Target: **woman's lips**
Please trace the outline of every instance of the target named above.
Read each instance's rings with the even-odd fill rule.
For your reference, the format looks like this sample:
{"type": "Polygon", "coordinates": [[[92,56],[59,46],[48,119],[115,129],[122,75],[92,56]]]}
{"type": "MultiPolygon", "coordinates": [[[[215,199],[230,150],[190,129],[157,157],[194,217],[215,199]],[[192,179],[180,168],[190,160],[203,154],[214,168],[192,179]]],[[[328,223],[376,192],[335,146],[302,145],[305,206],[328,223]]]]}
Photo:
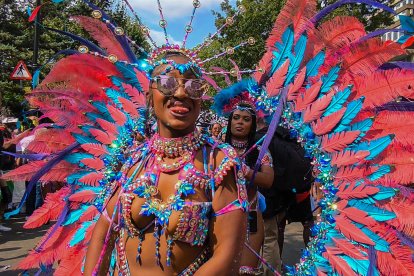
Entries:
{"type": "Polygon", "coordinates": [[[188,112],[189,114],[190,109],[186,107],[182,106],[173,106],[169,108],[171,113],[175,116],[180,117],[187,115],[188,112]]]}
{"type": "Polygon", "coordinates": [[[241,132],[245,129],[242,127],[236,127],[235,129],[240,132],[241,132]]]}

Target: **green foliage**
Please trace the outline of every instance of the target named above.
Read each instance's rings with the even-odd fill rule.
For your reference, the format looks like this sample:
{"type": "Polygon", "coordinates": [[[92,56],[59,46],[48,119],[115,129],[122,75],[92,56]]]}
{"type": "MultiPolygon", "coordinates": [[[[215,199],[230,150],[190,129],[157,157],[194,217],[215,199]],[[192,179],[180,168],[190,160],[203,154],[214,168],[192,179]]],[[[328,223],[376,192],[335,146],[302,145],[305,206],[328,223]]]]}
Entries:
{"type": "MultiPolygon", "coordinates": [[[[341,7],[336,10],[330,15],[326,18],[329,19],[337,15],[346,16],[354,16],[358,18],[366,27],[367,32],[370,32],[380,28],[383,28],[389,26],[393,23],[393,15],[389,13],[369,6],[364,4],[348,4],[341,7]]],[[[337,2],[337,0],[318,0],[318,7],[320,8],[337,2]]],[[[389,5],[390,1],[386,0],[378,0],[378,2],[389,5]]]]}

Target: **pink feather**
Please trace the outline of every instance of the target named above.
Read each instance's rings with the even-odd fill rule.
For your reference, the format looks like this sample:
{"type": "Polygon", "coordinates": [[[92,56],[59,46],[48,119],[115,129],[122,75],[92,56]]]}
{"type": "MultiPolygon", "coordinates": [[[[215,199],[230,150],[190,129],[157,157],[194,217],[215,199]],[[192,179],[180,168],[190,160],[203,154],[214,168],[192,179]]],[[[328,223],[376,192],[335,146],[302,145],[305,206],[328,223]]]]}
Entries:
{"type": "Polygon", "coordinates": [[[343,167],[339,168],[339,169],[335,176],[335,182],[341,181],[344,180],[349,181],[353,181],[357,179],[362,178],[367,175],[367,171],[365,168],[348,166],[347,167],[343,167]]]}
{"type": "Polygon", "coordinates": [[[97,158],[86,158],[81,161],[81,162],[88,167],[96,170],[100,170],[104,168],[105,166],[104,162],[101,159],[97,158]]]}
{"type": "Polygon", "coordinates": [[[335,229],[336,228],[345,236],[351,240],[362,243],[368,245],[375,245],[375,244],[367,235],[362,232],[362,230],[357,227],[353,224],[352,224],[350,220],[344,217],[344,216],[340,214],[335,217],[336,225],[335,229]]]}
{"type": "Polygon", "coordinates": [[[298,96],[300,89],[301,88],[302,88],[306,75],[306,67],[303,67],[299,72],[296,77],[293,83],[289,88],[288,93],[288,100],[291,101],[295,100],[298,96]]]}
{"type": "Polygon", "coordinates": [[[355,273],[353,271],[347,263],[346,261],[336,256],[338,253],[338,255],[343,252],[337,248],[328,246],[325,246],[325,247],[327,251],[323,253],[323,255],[329,262],[333,269],[337,271],[340,275],[348,276],[354,276],[355,273]]]}
{"type": "Polygon", "coordinates": [[[93,202],[98,195],[94,191],[88,190],[82,190],[80,191],[75,193],[70,196],[69,199],[72,202],[86,203],[90,203],[93,202]]]}
{"type": "Polygon", "coordinates": [[[133,118],[138,118],[139,116],[139,114],[137,110],[138,106],[137,106],[132,102],[124,98],[120,97],[117,99],[121,102],[123,110],[127,113],[133,118]]]}
{"type": "Polygon", "coordinates": [[[136,104],[136,107],[143,107],[146,105],[146,101],[145,94],[142,93],[137,90],[136,88],[129,84],[122,83],[122,86],[126,93],[130,96],[133,103],[136,104]]]}
{"type": "Polygon", "coordinates": [[[99,180],[101,180],[105,177],[104,176],[102,173],[98,172],[92,172],[80,178],[79,181],[85,184],[93,186],[99,186],[99,180]]]}
{"type": "Polygon", "coordinates": [[[44,204],[42,206],[35,210],[33,214],[28,218],[23,227],[26,229],[31,229],[39,227],[43,225],[51,220],[56,220],[66,205],[62,203],[64,199],[70,192],[70,187],[65,187],[54,193],[49,193],[46,197],[44,204]]]}
{"type": "Polygon", "coordinates": [[[72,18],[88,32],[92,37],[92,38],[96,40],[103,49],[105,49],[108,54],[112,54],[116,56],[121,60],[127,61],[129,60],[127,56],[122,48],[121,44],[119,43],[114,35],[105,23],[100,20],[89,17],[83,16],[73,16],[72,18]]]}
{"type": "Polygon", "coordinates": [[[364,255],[359,248],[358,248],[346,239],[332,238],[332,239],[340,250],[346,255],[352,258],[360,260],[366,260],[367,258],[368,257],[364,255]]]}
{"type": "Polygon", "coordinates": [[[343,108],[342,109],[332,114],[321,119],[319,119],[315,122],[312,123],[312,128],[315,134],[320,136],[329,133],[341,120],[346,110],[347,109],[343,108]]]}
{"type": "Polygon", "coordinates": [[[348,145],[352,144],[355,140],[360,134],[360,131],[350,131],[346,132],[342,132],[334,133],[330,138],[329,135],[324,135],[322,138],[321,149],[327,152],[331,152],[340,151],[347,147],[348,145]]]}
{"type": "Polygon", "coordinates": [[[290,62],[289,60],[286,60],[283,64],[272,76],[267,82],[266,85],[266,90],[270,98],[271,97],[275,96],[280,93],[280,90],[283,86],[286,78],[286,74],[287,74],[290,62]]]}
{"type": "Polygon", "coordinates": [[[112,138],[116,137],[113,135],[108,135],[108,133],[98,129],[94,129],[90,128],[89,131],[96,140],[106,145],[110,145],[112,143],[113,139],[112,138]]]}
{"type": "Polygon", "coordinates": [[[109,140],[111,140],[111,142],[115,140],[117,135],[118,135],[118,126],[113,123],[112,123],[100,118],[96,119],[96,121],[109,137],[109,140]]]}
{"type": "Polygon", "coordinates": [[[298,112],[304,110],[315,100],[319,93],[322,83],[321,81],[316,82],[318,83],[313,84],[310,88],[306,90],[304,94],[296,98],[295,103],[295,112],[298,112]]]}
{"type": "Polygon", "coordinates": [[[122,126],[126,123],[127,119],[127,118],[124,113],[115,107],[111,105],[108,105],[107,108],[111,116],[116,123],[117,125],[122,126]]]}
{"type": "Polygon", "coordinates": [[[315,101],[309,106],[307,108],[303,114],[303,122],[305,123],[309,123],[321,117],[321,116],[326,109],[329,105],[332,99],[334,93],[330,93],[320,98],[315,101]]]}
{"type": "MultiPolygon", "coordinates": [[[[135,68],[134,69],[136,76],[142,88],[144,93],[140,93],[143,94],[148,93],[150,84],[150,81],[148,77],[145,72],[140,71],[135,68]]],[[[145,104],[145,99],[144,97],[144,101],[140,102],[144,107],[145,104]]]]}
{"type": "Polygon", "coordinates": [[[87,143],[89,144],[82,144],[81,147],[87,152],[92,154],[97,157],[108,154],[108,150],[107,149],[104,145],[92,143],[87,143]]]}
{"type": "Polygon", "coordinates": [[[350,165],[358,163],[363,160],[370,154],[369,151],[360,151],[354,152],[356,151],[346,150],[348,151],[344,151],[336,153],[332,156],[331,164],[336,166],[338,167],[350,165]]]}
{"type": "Polygon", "coordinates": [[[379,188],[362,184],[356,187],[356,183],[351,183],[347,186],[343,185],[338,186],[339,190],[336,195],[340,198],[343,199],[364,198],[366,198],[379,192],[379,188]]]}

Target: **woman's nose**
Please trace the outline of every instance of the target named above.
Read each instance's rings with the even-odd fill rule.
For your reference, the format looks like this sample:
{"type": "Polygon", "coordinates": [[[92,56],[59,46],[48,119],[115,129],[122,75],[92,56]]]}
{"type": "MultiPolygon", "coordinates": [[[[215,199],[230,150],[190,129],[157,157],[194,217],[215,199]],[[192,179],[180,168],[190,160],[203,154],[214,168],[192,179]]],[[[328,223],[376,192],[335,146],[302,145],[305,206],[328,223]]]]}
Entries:
{"type": "Polygon", "coordinates": [[[184,86],[185,85],[180,83],[177,88],[174,94],[174,97],[179,98],[183,98],[187,96],[185,92],[184,86]]]}

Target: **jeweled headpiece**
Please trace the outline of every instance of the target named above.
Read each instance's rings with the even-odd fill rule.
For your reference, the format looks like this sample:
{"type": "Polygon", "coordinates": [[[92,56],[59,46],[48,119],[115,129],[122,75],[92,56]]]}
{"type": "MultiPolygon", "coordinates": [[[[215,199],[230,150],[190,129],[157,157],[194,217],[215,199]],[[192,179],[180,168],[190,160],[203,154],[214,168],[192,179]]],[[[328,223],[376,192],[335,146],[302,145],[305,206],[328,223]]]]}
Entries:
{"type": "MultiPolygon", "coordinates": [[[[165,44],[158,46],[152,37],[149,28],[142,24],[137,14],[130,4],[128,0],[123,0],[133,14],[140,25],[142,31],[153,46],[153,50],[149,53],[139,46],[132,40],[126,36],[124,30],[112,23],[107,15],[92,3],[87,3],[93,8],[92,17],[103,20],[114,33],[122,40],[122,36],[125,43],[128,42],[138,48],[145,58],[142,60],[131,63],[130,61],[120,59],[120,57],[110,53],[106,55],[99,53],[95,54],[109,59],[112,63],[121,62],[132,65],[147,73],[150,76],[154,68],[163,64],[168,64],[167,68],[160,74],[164,74],[174,69],[184,72],[191,68],[195,68],[199,75],[227,74],[236,75],[255,72],[255,70],[248,70],[242,71],[233,69],[228,72],[224,70],[220,71],[207,71],[204,65],[212,60],[233,54],[238,49],[244,46],[255,44],[255,40],[252,36],[235,46],[228,47],[222,52],[214,55],[203,60],[198,57],[198,53],[205,47],[211,44],[214,40],[221,32],[225,27],[233,25],[237,16],[238,16],[246,11],[245,6],[239,5],[237,11],[233,16],[226,18],[225,22],[214,34],[210,35],[194,49],[186,48],[186,44],[188,36],[193,30],[192,24],[197,10],[201,5],[201,0],[193,0],[193,9],[189,21],[185,27],[185,35],[181,45],[170,43],[167,30],[168,23],[165,19],[161,1],[157,0],[158,8],[160,16],[159,26],[163,29],[165,44]],[[164,57],[167,53],[179,53],[187,57],[190,61],[186,64],[177,64],[172,60],[164,57]]],[[[79,50],[82,52],[87,52],[91,50],[84,46],[79,50]]]]}

